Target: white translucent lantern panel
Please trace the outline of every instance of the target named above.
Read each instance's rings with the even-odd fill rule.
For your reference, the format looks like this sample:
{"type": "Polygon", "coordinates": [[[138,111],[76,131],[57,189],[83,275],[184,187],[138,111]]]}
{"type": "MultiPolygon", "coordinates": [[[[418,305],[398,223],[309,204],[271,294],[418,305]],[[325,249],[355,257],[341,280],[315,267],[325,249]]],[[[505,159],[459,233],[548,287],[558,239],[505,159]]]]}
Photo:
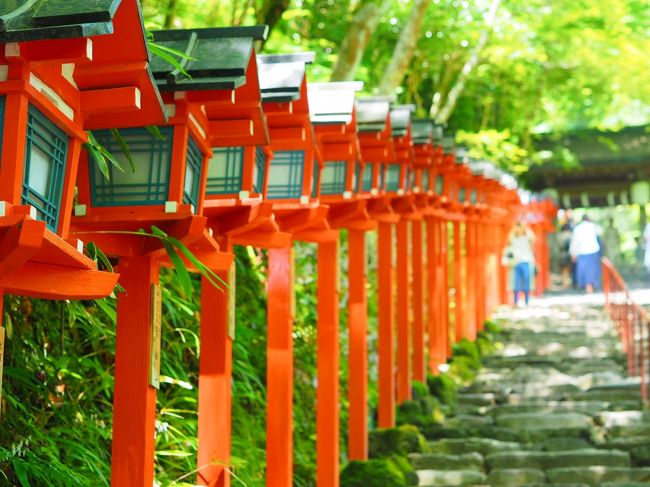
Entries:
{"type": "Polygon", "coordinates": [[[304,151],[296,150],[291,151],[276,151],[270,165],[268,181],[267,196],[270,199],[299,199],[302,195],[302,188],[304,172],[304,151]]]}
{"type": "Polygon", "coordinates": [[[241,190],[243,169],[244,151],[244,147],[220,147],[218,148],[213,148],[213,154],[208,166],[207,188],[206,194],[230,194],[237,193],[241,190]]]}
{"type": "Polygon", "coordinates": [[[194,140],[190,137],[188,141],[186,160],[186,169],[184,183],[184,189],[183,202],[192,205],[195,210],[198,208],[200,187],[202,171],[203,154],[194,140]]]}
{"type": "Polygon", "coordinates": [[[91,196],[93,206],[161,205],[165,203],[168,198],[173,135],[171,127],[160,127],[160,134],[162,138],[144,128],[123,129],[119,131],[129,149],[134,166],[132,169],[120,145],[109,131],[94,132],[97,141],[113,154],[124,170],[121,171],[109,164],[109,181],[105,178],[91,157],[89,158],[91,182],[91,196]]]}
{"type": "MultiPolygon", "coordinates": [[[[42,113],[34,107],[29,106],[28,117],[22,191],[22,202],[35,208],[38,219],[43,220],[51,231],[57,231],[65,173],[69,137],[42,113]]],[[[0,106],[4,110],[4,102],[0,106]]]]}
{"type": "Polygon", "coordinates": [[[401,184],[400,177],[401,168],[400,164],[389,164],[386,171],[386,180],[385,189],[388,191],[396,191],[400,188],[401,184]]]}
{"type": "Polygon", "coordinates": [[[347,161],[327,161],[321,172],[321,185],[320,189],[322,194],[329,195],[342,194],[345,190],[345,183],[347,172],[347,161]]]}

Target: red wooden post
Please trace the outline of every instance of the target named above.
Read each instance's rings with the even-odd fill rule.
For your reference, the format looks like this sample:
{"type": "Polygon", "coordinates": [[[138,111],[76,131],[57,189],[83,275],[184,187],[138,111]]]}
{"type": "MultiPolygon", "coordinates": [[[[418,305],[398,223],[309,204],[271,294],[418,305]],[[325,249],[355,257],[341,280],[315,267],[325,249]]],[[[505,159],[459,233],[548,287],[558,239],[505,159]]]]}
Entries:
{"type": "Polygon", "coordinates": [[[441,245],[440,240],[441,224],[436,218],[427,218],[427,280],[428,314],[427,318],[428,324],[428,369],[431,374],[439,374],[438,366],[446,362],[446,350],[447,346],[444,334],[443,307],[442,293],[445,286],[442,278],[441,245]]]}
{"type": "Polygon", "coordinates": [[[197,484],[213,487],[227,487],[231,484],[228,468],[230,460],[231,428],[231,408],[232,352],[234,316],[231,316],[231,293],[235,293],[233,280],[229,279],[229,272],[222,272],[217,273],[224,282],[230,282],[231,288],[217,289],[203,277],[201,284],[200,360],[199,365],[198,444],[197,466],[198,472],[197,484]]]}
{"type": "Polygon", "coordinates": [[[475,318],[475,293],[476,269],[474,261],[473,230],[474,224],[469,218],[465,224],[465,250],[464,269],[465,309],[465,336],[470,340],[474,340],[476,331],[475,318]]]}
{"type": "Polygon", "coordinates": [[[455,313],[454,336],[455,342],[467,337],[466,332],[466,326],[464,312],[464,292],[463,269],[463,248],[461,235],[462,227],[462,223],[458,221],[453,221],[453,237],[454,247],[453,251],[454,259],[454,267],[453,274],[455,294],[455,313]]]}
{"type": "Polygon", "coordinates": [[[349,230],[348,236],[349,270],[348,274],[349,282],[349,315],[348,319],[349,337],[349,362],[348,397],[349,401],[348,456],[350,460],[364,460],[368,458],[368,392],[367,315],[366,262],[365,237],[365,231],[349,230]]]}
{"type": "Polygon", "coordinates": [[[443,220],[440,225],[441,259],[442,268],[441,271],[441,276],[443,284],[440,289],[440,295],[442,314],[441,326],[443,327],[446,353],[446,357],[451,357],[450,315],[450,295],[449,290],[450,286],[449,269],[450,260],[449,249],[449,227],[447,222],[443,220]]]}
{"type": "Polygon", "coordinates": [[[403,218],[396,224],[397,256],[396,260],[397,270],[397,383],[397,401],[400,403],[411,398],[410,345],[410,306],[409,297],[410,293],[409,266],[409,224],[408,220],[403,218]]]}
{"type": "Polygon", "coordinates": [[[394,276],[392,258],[392,224],[380,221],[378,225],[378,315],[379,322],[378,345],[379,393],[378,418],[378,425],[382,428],[389,428],[395,426],[395,389],[394,366],[394,311],[393,294],[394,276]]]}
{"type": "Polygon", "coordinates": [[[293,460],[292,421],[293,412],[293,347],[292,334],[294,314],[293,267],[293,252],[289,247],[268,250],[268,308],[267,321],[268,325],[267,352],[267,437],[266,442],[267,456],[266,479],[268,487],[288,487],[292,486],[293,460]]]}
{"type": "Polygon", "coordinates": [[[422,220],[414,220],[412,223],[412,246],[413,298],[413,380],[426,383],[425,344],[424,305],[424,288],[423,271],[424,267],[423,254],[423,224],[422,220]]]}
{"type": "Polygon", "coordinates": [[[339,483],[339,305],[338,240],[318,243],[318,302],[317,359],[318,377],[317,400],[317,485],[324,487],[337,487],[339,483]]]}
{"type": "Polygon", "coordinates": [[[160,334],[154,331],[156,321],[160,319],[160,301],[154,298],[158,279],[158,264],[150,257],[123,258],[119,263],[120,282],[126,292],[119,297],[117,308],[116,352],[111,479],[111,485],[115,487],[148,487],[153,484],[154,472],[154,443],[156,404],[156,388],[152,386],[152,367],[154,367],[156,346],[152,339],[160,339],[160,334]]]}

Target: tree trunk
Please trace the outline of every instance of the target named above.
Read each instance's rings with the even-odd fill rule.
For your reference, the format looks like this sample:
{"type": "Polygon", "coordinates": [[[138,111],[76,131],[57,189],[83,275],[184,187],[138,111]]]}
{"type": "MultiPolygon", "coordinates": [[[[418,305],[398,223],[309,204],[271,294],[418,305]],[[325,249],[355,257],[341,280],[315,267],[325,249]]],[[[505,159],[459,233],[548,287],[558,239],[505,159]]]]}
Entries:
{"type": "Polygon", "coordinates": [[[353,80],[364,53],[366,47],[379,22],[382,13],[389,4],[389,0],[379,0],[376,2],[370,2],[362,3],[354,14],[342,43],[332,75],[331,81],[342,81],[353,80]]]}
{"type": "Polygon", "coordinates": [[[167,5],[167,9],[164,21],[164,25],[165,29],[170,29],[174,27],[175,13],[177,4],[177,0],[169,0],[167,5]]]}
{"type": "Polygon", "coordinates": [[[413,56],[426,10],[430,4],[430,0],[415,0],[409,14],[408,19],[401,32],[390,61],[379,86],[379,92],[382,94],[392,94],[402,81],[413,56]]]}
{"type": "Polygon", "coordinates": [[[437,123],[444,124],[447,122],[456,105],[457,101],[465,86],[469,76],[478,63],[480,55],[486,44],[495,21],[497,12],[500,4],[500,0],[492,0],[489,11],[486,15],[484,28],[480,35],[478,42],[470,54],[459,74],[454,84],[447,95],[444,105],[440,108],[440,92],[434,93],[434,102],[431,108],[430,115],[437,123]]]}
{"type": "MultiPolygon", "coordinates": [[[[264,0],[261,8],[257,13],[258,24],[266,24],[269,29],[267,40],[270,38],[272,31],[279,21],[284,13],[290,7],[290,0],[264,0]]],[[[262,41],[262,46],[263,46],[266,41],[262,41]]]]}

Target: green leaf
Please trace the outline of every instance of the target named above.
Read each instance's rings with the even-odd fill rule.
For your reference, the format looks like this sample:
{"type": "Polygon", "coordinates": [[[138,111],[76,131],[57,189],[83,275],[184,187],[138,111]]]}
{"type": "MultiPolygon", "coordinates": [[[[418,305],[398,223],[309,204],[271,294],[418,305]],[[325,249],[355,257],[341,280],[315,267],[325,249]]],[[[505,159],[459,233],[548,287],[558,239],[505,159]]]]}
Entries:
{"type": "Polygon", "coordinates": [[[215,288],[220,289],[223,284],[227,289],[228,284],[224,281],[215,273],[198,259],[181,241],[173,237],[168,237],[168,239],[198,270],[215,288]]]}
{"type": "Polygon", "coordinates": [[[17,477],[20,482],[22,487],[30,487],[30,484],[27,470],[23,462],[18,459],[13,459],[12,464],[15,473],[17,477]]]}
{"type": "Polygon", "coordinates": [[[165,137],[161,132],[159,127],[155,125],[150,125],[145,127],[149,134],[162,141],[166,141],[165,137]]]}
{"type": "Polygon", "coordinates": [[[167,240],[162,240],[163,245],[173,265],[181,286],[188,296],[192,294],[192,285],[190,275],[184,263],[172,245],[167,240]]]}
{"type": "Polygon", "coordinates": [[[84,146],[102,174],[106,180],[110,180],[110,176],[107,162],[105,158],[101,152],[94,146],[87,142],[84,146]]]}
{"type": "Polygon", "coordinates": [[[130,150],[126,141],[119,131],[119,130],[114,128],[109,130],[110,131],[114,139],[118,144],[122,152],[128,160],[132,172],[135,172],[135,164],[132,157],[130,150]]]}

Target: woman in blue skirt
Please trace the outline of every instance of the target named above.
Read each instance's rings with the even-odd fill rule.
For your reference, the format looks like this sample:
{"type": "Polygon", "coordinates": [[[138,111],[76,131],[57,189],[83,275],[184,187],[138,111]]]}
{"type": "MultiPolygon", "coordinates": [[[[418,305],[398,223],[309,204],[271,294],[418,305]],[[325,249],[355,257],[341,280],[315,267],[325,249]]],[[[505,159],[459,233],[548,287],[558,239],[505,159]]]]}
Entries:
{"type": "Polygon", "coordinates": [[[601,259],[600,252],[601,248],[599,242],[600,228],[591,221],[587,215],[584,215],[581,222],[574,228],[571,240],[570,251],[572,258],[576,265],[576,279],[578,287],[585,289],[587,293],[593,293],[594,289],[600,287],[601,279],[601,259]]]}

